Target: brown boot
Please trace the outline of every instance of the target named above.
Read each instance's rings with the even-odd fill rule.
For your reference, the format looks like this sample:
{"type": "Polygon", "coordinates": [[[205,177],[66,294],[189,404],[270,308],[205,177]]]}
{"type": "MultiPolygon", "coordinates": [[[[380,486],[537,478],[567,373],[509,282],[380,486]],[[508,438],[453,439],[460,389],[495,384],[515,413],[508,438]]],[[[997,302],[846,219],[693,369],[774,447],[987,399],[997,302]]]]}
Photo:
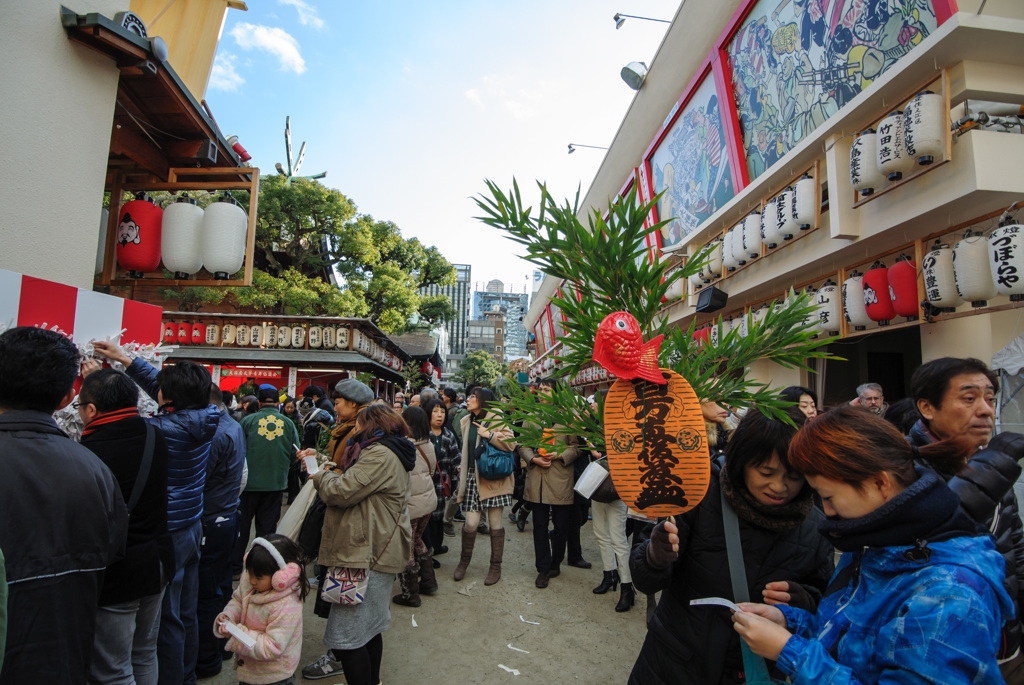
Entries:
{"type": "Polygon", "coordinates": [[[421,599],[419,593],[419,582],[418,571],[414,568],[407,568],[403,573],[399,574],[399,580],[402,593],[393,597],[393,602],[399,605],[411,607],[417,607],[421,606],[421,599]]]}
{"type": "Polygon", "coordinates": [[[419,586],[420,594],[432,595],[438,588],[432,556],[429,554],[418,556],[420,585],[419,586]]]}
{"type": "Polygon", "coordinates": [[[477,535],[477,529],[467,530],[467,526],[463,526],[462,533],[462,545],[460,561],[454,571],[453,577],[455,581],[461,581],[465,576],[469,564],[471,560],[477,535]]]}
{"type": "Polygon", "coordinates": [[[485,586],[495,585],[501,579],[501,566],[503,558],[503,552],[505,540],[505,531],[503,527],[499,529],[491,529],[491,553],[489,570],[484,582],[485,586]]]}

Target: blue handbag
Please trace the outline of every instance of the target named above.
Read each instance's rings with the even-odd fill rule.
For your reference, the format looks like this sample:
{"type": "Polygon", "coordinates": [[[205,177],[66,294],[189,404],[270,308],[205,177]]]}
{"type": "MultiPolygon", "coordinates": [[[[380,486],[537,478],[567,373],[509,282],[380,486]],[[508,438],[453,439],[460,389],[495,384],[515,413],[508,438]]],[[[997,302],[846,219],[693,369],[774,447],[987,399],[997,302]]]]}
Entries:
{"type": "Polygon", "coordinates": [[[502,480],[512,475],[514,470],[515,458],[512,452],[501,450],[491,445],[489,440],[480,445],[483,451],[478,451],[477,462],[477,473],[479,478],[486,480],[502,480]]]}

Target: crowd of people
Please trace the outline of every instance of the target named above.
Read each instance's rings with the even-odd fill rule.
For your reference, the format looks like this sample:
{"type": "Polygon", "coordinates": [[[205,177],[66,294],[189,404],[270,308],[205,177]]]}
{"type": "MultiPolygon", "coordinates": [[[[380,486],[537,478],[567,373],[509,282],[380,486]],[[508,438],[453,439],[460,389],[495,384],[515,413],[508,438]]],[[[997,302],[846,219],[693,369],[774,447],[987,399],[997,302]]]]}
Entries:
{"type": "MultiPolygon", "coordinates": [[[[229,657],[240,683],[277,684],[342,675],[349,685],[378,684],[392,605],[418,607],[446,581],[435,571],[450,539],[460,542],[451,583],[479,572],[486,587],[501,582],[508,518],[521,533],[531,524],[537,591],[549,589],[565,564],[587,569],[579,532],[591,520],[601,564],[594,595],[618,592],[614,612],[629,612],[643,594],[648,598],[647,633],[630,675],[629,683],[832,683],[1023,683],[1020,610],[1024,603],[1024,529],[1012,486],[1020,476],[1024,436],[995,432],[996,375],[977,359],[937,358],[914,371],[910,397],[887,405],[879,384],[861,384],[854,399],[824,409],[810,387],[785,388],[786,415],[703,403],[712,478],[704,500],[682,516],[647,522],[616,495],[611,478],[586,499],[573,486],[592,462],[608,468],[602,451],[558,425],[509,425],[492,390],[471,384],[465,394],[428,388],[386,401],[353,377],[291,397],[250,378],[237,396],[219,390],[204,367],[185,361],[157,369],[110,343],[94,342],[96,360],[81,360],[78,348],[57,332],[17,327],[0,334],[0,451],[8,468],[0,487],[0,682],[181,684],[218,674],[229,657]],[[303,604],[311,594],[327,653],[302,666],[303,604]],[[75,402],[84,427],[79,444],[60,430],[52,414],[75,402]],[[289,529],[281,518],[285,499],[302,514],[289,529]],[[514,455],[512,469],[496,471],[490,453],[514,455]],[[546,436],[539,445],[521,442],[519,431],[546,436]],[[485,562],[473,558],[480,537],[487,538],[485,562]],[[153,415],[139,409],[147,395],[160,409],[153,415]]],[[[536,389],[542,402],[550,401],[558,382],[544,379],[536,389]]],[[[599,422],[600,396],[585,398],[599,422]]]]}

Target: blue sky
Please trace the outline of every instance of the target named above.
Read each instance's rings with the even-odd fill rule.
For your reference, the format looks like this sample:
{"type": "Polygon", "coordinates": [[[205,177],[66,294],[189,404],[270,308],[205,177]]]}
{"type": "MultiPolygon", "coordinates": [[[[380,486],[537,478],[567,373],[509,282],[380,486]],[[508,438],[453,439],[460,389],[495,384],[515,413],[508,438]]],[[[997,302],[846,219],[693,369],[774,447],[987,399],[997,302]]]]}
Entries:
{"type": "Polygon", "coordinates": [[[285,117],[290,114],[294,156],[303,140],[308,142],[302,175],[328,171],[324,184],[341,190],[365,213],[397,223],[404,235],[438,247],[451,262],[472,264],[472,279],[480,284],[497,277],[521,293],[533,266],[515,256],[516,245],[472,218],[479,212],[470,198],[484,191],[485,177],[510,188],[513,175],[524,189],[534,187],[534,180],[546,180],[556,198],[573,196],[579,184],[586,192],[605,152],[583,148],[567,155],[568,143],[609,146],[634,94],[619,78],[619,69],[632,60],[651,62],[668,24],[630,19],[617,31],[612,18],[616,12],[671,19],[679,4],[677,0],[521,0],[517,2],[353,2],[337,0],[248,0],[249,11],[228,11],[206,97],[225,134],[237,134],[263,174],[274,173],[275,162],[285,162],[283,134],[285,117]]]}

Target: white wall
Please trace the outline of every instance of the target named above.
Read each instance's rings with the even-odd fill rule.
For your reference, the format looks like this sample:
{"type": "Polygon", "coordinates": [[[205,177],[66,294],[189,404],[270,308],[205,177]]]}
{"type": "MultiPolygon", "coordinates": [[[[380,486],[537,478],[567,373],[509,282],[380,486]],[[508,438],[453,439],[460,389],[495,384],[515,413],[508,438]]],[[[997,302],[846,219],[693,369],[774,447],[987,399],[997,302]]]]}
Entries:
{"type": "MultiPolygon", "coordinates": [[[[61,25],[59,0],[0,0],[4,19],[0,29],[0,93],[0,157],[6,167],[0,190],[0,268],[85,288],[92,287],[104,181],[119,72],[111,59],[70,41],[61,25]]],[[[97,11],[108,18],[127,7],[127,0],[64,0],[70,8],[81,14],[97,11]]]]}

